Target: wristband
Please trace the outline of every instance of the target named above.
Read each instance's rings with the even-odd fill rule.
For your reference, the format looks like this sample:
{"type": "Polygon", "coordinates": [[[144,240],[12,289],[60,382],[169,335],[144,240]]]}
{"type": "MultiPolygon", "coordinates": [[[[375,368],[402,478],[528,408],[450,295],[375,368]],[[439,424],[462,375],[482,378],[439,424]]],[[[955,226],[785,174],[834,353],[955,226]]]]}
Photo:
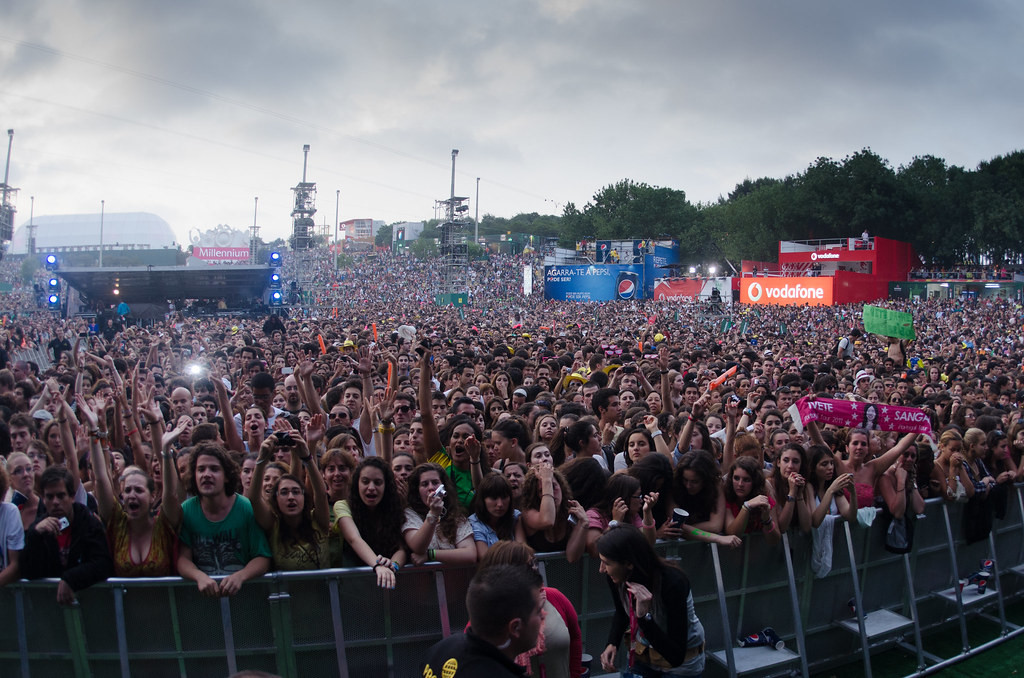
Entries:
{"type": "Polygon", "coordinates": [[[644,528],[651,529],[655,529],[657,524],[653,521],[649,522],[644,521],[642,524],[643,529],[644,528]]]}
{"type": "Polygon", "coordinates": [[[400,567],[397,563],[393,562],[391,564],[391,568],[393,569],[395,573],[398,573],[400,567]]]}
{"type": "Polygon", "coordinates": [[[749,513],[751,510],[747,502],[745,500],[742,504],[741,509],[746,509],[749,513]]]}
{"type": "Polygon", "coordinates": [[[303,457],[300,457],[300,462],[306,464],[304,463],[309,463],[311,459],[311,455],[307,455],[303,457]]]}
{"type": "Polygon", "coordinates": [[[667,375],[669,372],[669,370],[660,370],[660,374],[663,375],[667,375]]]}
{"type": "Polygon", "coordinates": [[[619,521],[613,519],[609,521],[608,526],[609,528],[616,527],[620,524],[619,521]]]}
{"type": "Polygon", "coordinates": [[[482,462],[481,461],[480,459],[472,460],[471,458],[471,464],[474,465],[478,465],[482,462]]]}
{"type": "Polygon", "coordinates": [[[136,428],[126,434],[127,437],[130,437],[136,433],[140,432],[138,428],[136,428]]]}
{"type": "Polygon", "coordinates": [[[659,429],[651,433],[652,438],[659,436],[663,436],[663,432],[659,429]]]}
{"type": "Polygon", "coordinates": [[[786,498],[787,502],[794,502],[796,501],[796,497],[788,494],[786,498]]]}
{"type": "Polygon", "coordinates": [[[754,416],[755,413],[753,409],[749,408],[745,408],[742,413],[749,416],[754,416]]]}
{"type": "Polygon", "coordinates": [[[436,559],[435,556],[435,549],[431,548],[432,549],[428,549],[427,556],[429,561],[433,561],[436,559]]]}
{"type": "Polygon", "coordinates": [[[426,523],[427,522],[431,524],[436,524],[439,520],[438,516],[428,512],[426,519],[426,523]]]}

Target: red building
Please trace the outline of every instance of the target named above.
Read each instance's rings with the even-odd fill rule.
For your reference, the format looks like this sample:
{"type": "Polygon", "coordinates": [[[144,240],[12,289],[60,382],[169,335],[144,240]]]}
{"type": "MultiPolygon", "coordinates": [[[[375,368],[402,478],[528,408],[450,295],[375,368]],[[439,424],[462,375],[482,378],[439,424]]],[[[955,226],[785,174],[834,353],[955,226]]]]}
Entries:
{"type": "Polygon", "coordinates": [[[827,305],[868,302],[889,297],[889,281],[906,281],[910,271],[919,262],[911,244],[874,236],[865,240],[858,238],[810,241],[780,241],[778,263],[768,268],[758,267],[758,278],[753,278],[753,266],[765,262],[744,262],[740,291],[740,301],[744,303],[781,303],[827,305]]]}

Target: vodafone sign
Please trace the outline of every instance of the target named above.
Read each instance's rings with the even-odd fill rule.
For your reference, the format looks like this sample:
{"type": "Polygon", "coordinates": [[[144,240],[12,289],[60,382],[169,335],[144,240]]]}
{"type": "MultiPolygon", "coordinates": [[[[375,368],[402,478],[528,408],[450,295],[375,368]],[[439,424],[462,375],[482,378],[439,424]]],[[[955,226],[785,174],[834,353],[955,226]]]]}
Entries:
{"type": "Polygon", "coordinates": [[[833,301],[833,279],[829,277],[789,277],[785,278],[743,278],[740,287],[740,303],[755,304],[796,305],[831,305],[833,301]]]}
{"type": "Polygon", "coordinates": [[[812,261],[825,260],[836,260],[840,259],[840,255],[838,253],[828,252],[812,252],[810,256],[812,261]]]}

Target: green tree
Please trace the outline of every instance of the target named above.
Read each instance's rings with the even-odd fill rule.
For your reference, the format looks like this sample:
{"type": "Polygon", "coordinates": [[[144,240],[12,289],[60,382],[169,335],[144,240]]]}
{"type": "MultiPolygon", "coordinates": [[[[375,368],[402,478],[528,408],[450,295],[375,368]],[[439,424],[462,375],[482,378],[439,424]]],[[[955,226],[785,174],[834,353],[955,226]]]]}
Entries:
{"type": "Polygon", "coordinates": [[[607,186],[594,195],[592,201],[580,212],[573,203],[567,203],[562,216],[563,235],[562,240],[565,245],[584,238],[615,239],[648,238],[678,238],[689,231],[697,220],[697,208],[688,201],[683,191],[624,180],[607,186]]]}
{"type": "Polygon", "coordinates": [[[410,244],[409,250],[417,259],[421,260],[432,259],[438,257],[438,247],[435,239],[431,238],[425,238],[422,235],[410,244]]]}
{"type": "Polygon", "coordinates": [[[22,262],[20,268],[20,273],[22,280],[25,284],[31,284],[36,272],[37,272],[41,265],[39,259],[33,256],[28,256],[22,262]]]}

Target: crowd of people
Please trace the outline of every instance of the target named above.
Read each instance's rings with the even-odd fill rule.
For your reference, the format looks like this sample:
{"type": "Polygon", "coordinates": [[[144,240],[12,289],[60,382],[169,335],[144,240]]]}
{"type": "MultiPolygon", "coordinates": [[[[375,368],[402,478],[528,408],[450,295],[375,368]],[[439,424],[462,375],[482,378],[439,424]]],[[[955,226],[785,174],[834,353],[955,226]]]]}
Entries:
{"type": "Polygon", "coordinates": [[[1005,510],[1007,489],[1024,478],[1022,310],[1013,302],[940,300],[880,302],[914,314],[917,340],[909,342],[864,333],[857,307],[732,306],[733,326],[702,325],[695,305],[684,302],[630,301],[583,305],[521,294],[523,258],[494,256],[471,267],[470,306],[438,308],[430,302],[437,271],[401,257],[372,255],[339,272],[317,266],[318,304],[263,318],[188,318],[176,313],[149,327],[96,324],[29,313],[5,319],[0,336],[0,498],[0,587],[20,578],[56,578],[58,603],[71,603],[78,591],[106,578],[179,575],[195,582],[202,596],[229,596],[266,571],[369,566],[379,587],[401,590],[403,569],[430,563],[478,565],[470,594],[471,634],[437,647],[426,662],[436,676],[451,657],[481,655],[513,676],[520,666],[536,675],[579,676],[581,640],[575,612],[565,596],[537,584],[534,553],[563,552],[571,563],[588,554],[600,562],[612,588],[617,614],[600,664],[613,671],[620,642],[627,639],[629,667],[639,675],[695,675],[704,668],[703,636],[683,570],[658,558],[652,547],[658,540],[691,539],[735,548],[753,533],[775,542],[787,531],[809,533],[815,542],[813,570],[820,575],[830,568],[831,531],[838,520],[863,521],[867,510],[899,525],[903,540],[886,547],[912,548],[913,520],[929,496],[968,503],[970,539],[982,538],[1005,510]],[[931,422],[932,436],[801,422],[790,406],[803,397],[920,408],[931,422]],[[47,350],[50,366],[18,357],[27,347],[47,350]]]}

